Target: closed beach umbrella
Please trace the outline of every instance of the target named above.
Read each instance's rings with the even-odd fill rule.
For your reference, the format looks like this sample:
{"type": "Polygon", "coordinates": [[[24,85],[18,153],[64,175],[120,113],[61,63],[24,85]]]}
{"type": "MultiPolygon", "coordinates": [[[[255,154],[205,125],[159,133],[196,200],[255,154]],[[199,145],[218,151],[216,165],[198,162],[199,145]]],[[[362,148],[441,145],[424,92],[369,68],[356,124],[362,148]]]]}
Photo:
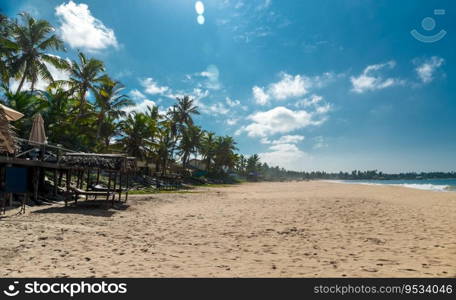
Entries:
{"type": "Polygon", "coordinates": [[[44,127],[44,121],[41,115],[42,114],[36,114],[33,120],[33,123],[32,128],[30,134],[29,141],[33,143],[33,142],[43,144],[47,143],[47,140],[44,127]]]}
{"type": "Polygon", "coordinates": [[[24,116],[23,114],[2,104],[0,104],[0,108],[4,111],[5,116],[8,121],[14,121],[18,120],[24,116]]]}

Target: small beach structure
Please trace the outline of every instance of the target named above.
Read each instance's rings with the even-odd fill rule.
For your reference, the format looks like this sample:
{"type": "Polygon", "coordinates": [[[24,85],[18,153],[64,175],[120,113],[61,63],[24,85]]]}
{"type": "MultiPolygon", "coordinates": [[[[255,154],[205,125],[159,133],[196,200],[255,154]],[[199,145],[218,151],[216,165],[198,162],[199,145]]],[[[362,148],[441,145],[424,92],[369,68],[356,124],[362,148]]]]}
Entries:
{"type": "Polygon", "coordinates": [[[66,181],[68,182],[66,189],[70,197],[65,198],[66,205],[72,198],[76,204],[80,196],[85,196],[85,200],[103,198],[111,202],[112,207],[116,198],[120,202],[122,202],[122,194],[124,194],[124,202],[127,202],[129,189],[129,178],[132,172],[136,170],[136,163],[134,157],[129,157],[125,154],[109,154],[87,153],[66,153],[61,158],[61,163],[69,168],[66,181]],[[72,183],[72,176],[75,176],[75,183],[72,183]],[[101,181],[103,176],[104,182],[101,181]]]}

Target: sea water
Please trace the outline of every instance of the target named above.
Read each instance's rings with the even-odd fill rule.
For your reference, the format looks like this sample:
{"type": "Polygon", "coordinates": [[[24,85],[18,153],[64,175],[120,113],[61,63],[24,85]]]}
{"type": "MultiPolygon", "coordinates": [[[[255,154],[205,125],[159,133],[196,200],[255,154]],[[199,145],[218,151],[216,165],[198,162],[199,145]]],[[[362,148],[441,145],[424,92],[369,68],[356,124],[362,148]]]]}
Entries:
{"type": "Polygon", "coordinates": [[[404,187],[424,190],[443,191],[456,191],[456,178],[454,179],[431,179],[409,180],[341,180],[337,182],[356,184],[379,185],[385,185],[400,186],[404,187]]]}

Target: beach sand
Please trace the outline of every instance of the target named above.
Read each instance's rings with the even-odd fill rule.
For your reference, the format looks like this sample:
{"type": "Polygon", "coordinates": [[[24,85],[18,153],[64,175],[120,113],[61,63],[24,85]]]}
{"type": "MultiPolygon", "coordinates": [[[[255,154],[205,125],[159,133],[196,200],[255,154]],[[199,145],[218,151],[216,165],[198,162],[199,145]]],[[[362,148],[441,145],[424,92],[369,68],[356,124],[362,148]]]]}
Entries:
{"type": "Polygon", "coordinates": [[[228,187],[198,189],[193,193],[173,193],[131,196],[127,208],[106,210],[86,207],[82,200],[79,208],[66,208],[59,204],[27,208],[26,215],[14,216],[15,210],[0,219],[0,276],[7,277],[194,277],[456,277],[456,193],[415,190],[401,187],[346,184],[315,181],[312,182],[250,183],[228,187]]]}

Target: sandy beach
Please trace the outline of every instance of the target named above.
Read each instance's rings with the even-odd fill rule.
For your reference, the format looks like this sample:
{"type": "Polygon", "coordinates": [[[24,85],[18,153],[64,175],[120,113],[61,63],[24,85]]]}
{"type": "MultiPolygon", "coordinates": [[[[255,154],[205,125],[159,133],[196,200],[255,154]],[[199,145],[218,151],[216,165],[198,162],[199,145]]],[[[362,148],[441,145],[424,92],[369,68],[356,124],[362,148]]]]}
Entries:
{"type": "Polygon", "coordinates": [[[0,276],[6,277],[220,277],[456,277],[456,193],[415,190],[401,187],[356,185],[315,181],[311,182],[252,183],[216,188],[200,188],[191,193],[171,193],[131,196],[127,207],[109,210],[88,207],[89,202],[77,208],[66,208],[60,203],[48,206],[28,207],[26,214],[15,216],[16,210],[6,212],[8,216],[0,218],[1,251],[0,276]]]}

